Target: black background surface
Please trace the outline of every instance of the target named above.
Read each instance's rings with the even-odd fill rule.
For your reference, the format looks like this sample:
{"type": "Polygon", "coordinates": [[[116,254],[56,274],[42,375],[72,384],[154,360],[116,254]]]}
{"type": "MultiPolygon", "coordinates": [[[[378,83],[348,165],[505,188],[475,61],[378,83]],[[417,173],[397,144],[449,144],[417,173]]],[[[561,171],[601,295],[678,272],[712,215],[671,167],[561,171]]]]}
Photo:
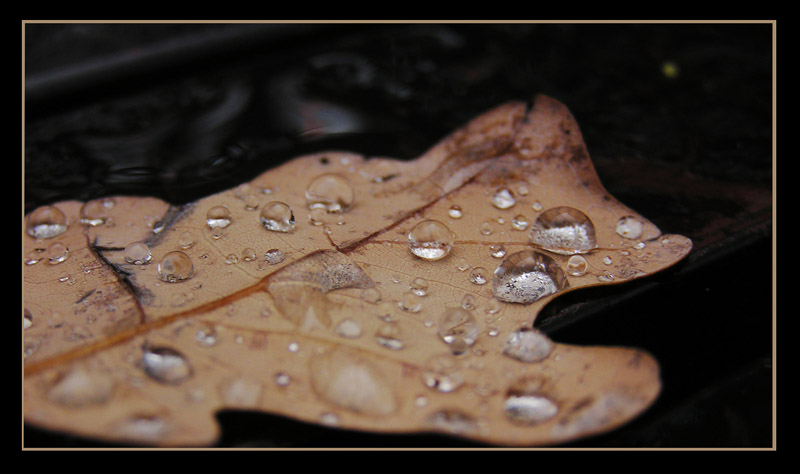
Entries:
{"type": "MultiPolygon", "coordinates": [[[[773,446],[773,25],[768,23],[644,24],[75,24],[25,24],[25,90],[24,211],[53,201],[121,194],[153,196],[180,205],[250,180],[253,176],[303,153],[335,149],[411,160],[470,119],[505,101],[530,99],[542,92],[564,103],[575,115],[602,183],[610,193],[669,233],[683,234],[694,241],[693,253],[677,266],[641,281],[571,293],[548,304],[535,323],[557,342],[632,346],[650,351],[660,363],[664,390],[648,412],[617,431],[571,443],[566,447],[727,448],[768,448],[773,446]]],[[[267,414],[228,411],[219,415],[223,433],[217,447],[407,447],[481,447],[476,443],[438,435],[381,435],[332,429],[267,414]]],[[[111,447],[104,443],[25,426],[25,447],[111,447]]]]}

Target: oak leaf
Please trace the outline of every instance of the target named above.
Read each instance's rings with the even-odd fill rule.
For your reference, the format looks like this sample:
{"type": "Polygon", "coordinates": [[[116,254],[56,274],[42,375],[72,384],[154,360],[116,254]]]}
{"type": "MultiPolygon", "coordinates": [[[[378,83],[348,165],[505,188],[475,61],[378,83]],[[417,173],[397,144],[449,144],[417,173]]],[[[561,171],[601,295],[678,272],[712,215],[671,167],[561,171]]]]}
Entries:
{"type": "Polygon", "coordinates": [[[553,341],[532,326],[537,315],[550,300],[569,291],[644,277],[678,262],[690,252],[691,242],[683,236],[662,234],[656,226],[609,195],[598,180],[575,120],[561,103],[539,95],[530,109],[523,102],[504,104],[471,121],[412,162],[335,151],[299,157],[236,188],[177,207],[153,198],[118,196],[91,202],[62,201],[28,216],[28,226],[56,236],[24,235],[24,418],[31,425],[114,442],[161,446],[213,445],[220,432],[213,415],[225,407],[270,412],[305,421],[374,432],[440,432],[497,445],[552,445],[611,430],[633,419],[651,405],[661,389],[658,364],[650,354],[634,348],[566,345],[553,341]],[[67,228],[58,227],[59,210],[63,213],[67,228]]]}

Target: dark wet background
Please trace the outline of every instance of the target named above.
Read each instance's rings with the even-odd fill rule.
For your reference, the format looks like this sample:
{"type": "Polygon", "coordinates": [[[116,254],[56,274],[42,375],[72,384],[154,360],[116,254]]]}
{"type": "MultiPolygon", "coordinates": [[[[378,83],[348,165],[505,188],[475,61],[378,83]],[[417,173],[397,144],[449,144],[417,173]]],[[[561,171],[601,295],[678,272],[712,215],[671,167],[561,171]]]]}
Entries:
{"type": "MultiPolygon", "coordinates": [[[[389,24],[373,25],[351,24],[26,24],[25,211],[61,199],[86,200],[110,194],[146,195],[181,204],[236,185],[293,157],[313,151],[335,149],[411,160],[471,118],[507,100],[528,100],[542,92],[565,103],[577,119],[600,178],[609,192],[667,232],[685,235],[694,240],[694,252],[676,267],[641,281],[571,293],[553,301],[536,322],[557,342],[632,346],[651,351],[661,365],[664,390],[655,405],[642,416],[615,432],[571,443],[569,447],[773,447],[772,376],[772,110],[772,24],[389,24]]],[[[221,447],[473,447],[477,444],[443,436],[395,436],[335,430],[263,414],[228,412],[219,415],[223,428],[221,447]]],[[[26,447],[106,447],[103,443],[25,427],[26,447]]]]}

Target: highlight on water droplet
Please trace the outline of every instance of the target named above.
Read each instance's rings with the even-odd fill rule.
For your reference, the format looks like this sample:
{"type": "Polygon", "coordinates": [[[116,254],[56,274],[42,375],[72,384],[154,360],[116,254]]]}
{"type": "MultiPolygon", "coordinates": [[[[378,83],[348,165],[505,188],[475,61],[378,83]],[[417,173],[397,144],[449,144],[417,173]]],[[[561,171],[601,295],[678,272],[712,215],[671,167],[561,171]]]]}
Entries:
{"type": "Polygon", "coordinates": [[[615,229],[617,234],[628,239],[637,239],[642,235],[643,229],[643,225],[641,221],[632,216],[625,216],[618,221],[615,229]]]}
{"type": "Polygon", "coordinates": [[[550,355],[553,349],[553,343],[544,333],[534,328],[530,328],[524,327],[510,333],[503,350],[503,354],[519,361],[529,363],[542,361],[550,355]]]}
{"type": "Polygon", "coordinates": [[[530,223],[525,215],[519,214],[512,219],[512,227],[514,230],[523,231],[527,229],[530,223]]]}
{"type": "Polygon", "coordinates": [[[144,346],[141,362],[142,368],[149,377],[161,383],[168,384],[178,384],[191,377],[193,371],[190,365],[184,356],[180,352],[168,347],[154,347],[144,346]]]}
{"type": "Polygon", "coordinates": [[[470,311],[465,310],[461,308],[449,308],[441,315],[438,325],[438,333],[440,337],[446,344],[450,345],[454,353],[459,354],[464,352],[468,347],[473,345],[478,337],[479,331],[477,321],[470,311]]]}
{"type": "Polygon", "coordinates": [[[321,208],[330,213],[346,212],[352,205],[354,201],[354,190],[346,178],[338,174],[332,173],[326,173],[318,176],[311,181],[308,186],[305,193],[308,209],[321,208]]]}
{"type": "Polygon", "coordinates": [[[26,220],[26,230],[29,235],[37,239],[43,239],[52,238],[64,233],[67,229],[68,225],[66,216],[58,207],[49,205],[40,207],[29,214],[26,220]]]}
{"type": "Polygon", "coordinates": [[[588,269],[588,262],[583,256],[579,255],[574,255],[569,258],[567,265],[567,273],[573,276],[577,277],[585,275],[588,269]]]}
{"type": "Polygon", "coordinates": [[[531,227],[530,239],[532,244],[556,253],[566,255],[581,253],[587,253],[597,247],[594,225],[584,213],[574,208],[564,206],[550,209],[544,212],[539,216],[531,227]]]}
{"type": "Polygon", "coordinates": [[[515,205],[516,201],[512,193],[509,189],[504,187],[496,190],[492,196],[491,201],[492,205],[499,209],[507,209],[515,205]]]}
{"type": "Polygon", "coordinates": [[[453,205],[449,208],[448,213],[448,214],[451,218],[455,219],[458,219],[462,217],[463,213],[462,208],[458,205],[453,205]]]}
{"type": "Polygon", "coordinates": [[[554,260],[545,254],[531,250],[525,250],[512,254],[502,262],[500,266],[495,270],[492,282],[494,297],[503,302],[512,303],[530,304],[546,296],[556,293],[567,286],[566,276],[554,260]]]}
{"type": "Polygon", "coordinates": [[[490,246],[490,253],[492,257],[497,258],[502,258],[506,256],[506,251],[505,247],[501,244],[494,244],[490,246]]]}
{"type": "Polygon", "coordinates": [[[69,255],[69,251],[68,247],[61,242],[54,242],[48,247],[47,252],[48,263],[52,265],[58,264],[63,262],[67,259],[69,255]]]}
{"type": "Polygon", "coordinates": [[[453,232],[444,224],[435,220],[423,220],[414,226],[408,235],[408,242],[411,253],[420,258],[431,261],[442,259],[450,253],[455,239],[453,232]]]}
{"type": "Polygon", "coordinates": [[[232,220],[231,214],[229,209],[221,204],[210,208],[207,213],[206,223],[210,229],[221,229],[226,227],[231,224],[232,220]]]}
{"type": "Polygon", "coordinates": [[[475,267],[471,272],[469,277],[471,282],[478,285],[482,285],[486,283],[488,278],[488,272],[485,268],[481,267],[475,267]]]}
{"type": "Polygon", "coordinates": [[[420,277],[416,277],[411,283],[410,287],[410,291],[419,296],[426,296],[428,289],[429,285],[428,281],[420,277]]]}
{"type": "Polygon", "coordinates": [[[180,251],[173,251],[166,254],[157,265],[157,273],[160,280],[171,283],[183,281],[191,278],[194,274],[194,269],[193,264],[189,256],[180,251]]]}
{"type": "Polygon", "coordinates": [[[263,206],[260,215],[260,220],[262,224],[267,230],[286,233],[294,231],[295,227],[295,217],[290,207],[285,203],[278,201],[273,201],[263,206]]]}
{"type": "Polygon", "coordinates": [[[141,242],[135,242],[126,246],[124,253],[124,260],[128,263],[136,265],[141,265],[149,263],[151,259],[151,251],[148,245],[141,242]]]}

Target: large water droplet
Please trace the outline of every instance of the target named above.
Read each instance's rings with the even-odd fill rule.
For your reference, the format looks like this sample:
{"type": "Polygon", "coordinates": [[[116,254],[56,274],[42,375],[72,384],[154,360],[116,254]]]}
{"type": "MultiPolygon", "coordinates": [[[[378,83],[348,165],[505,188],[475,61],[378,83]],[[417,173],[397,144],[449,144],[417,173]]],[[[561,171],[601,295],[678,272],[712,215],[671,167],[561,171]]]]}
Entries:
{"type": "Polygon", "coordinates": [[[528,363],[541,361],[549,356],[553,349],[553,343],[544,333],[534,328],[522,328],[510,333],[503,350],[503,354],[520,361],[528,363]]]}
{"type": "Polygon", "coordinates": [[[528,304],[555,293],[567,286],[566,278],[563,272],[553,259],[546,255],[532,250],[524,250],[511,255],[495,270],[492,283],[494,296],[502,302],[528,304]]]}
{"type": "Polygon", "coordinates": [[[54,206],[44,206],[35,210],[27,216],[26,230],[28,234],[37,239],[43,239],[56,237],[67,230],[67,219],[64,213],[58,208],[54,206]]]}
{"type": "Polygon", "coordinates": [[[347,179],[340,175],[332,173],[326,173],[316,177],[308,186],[305,195],[309,209],[320,208],[324,209],[330,213],[346,212],[352,205],[354,200],[354,191],[347,179]]]}
{"type": "Polygon", "coordinates": [[[274,201],[263,206],[260,215],[261,222],[267,230],[286,233],[291,232],[295,229],[295,217],[290,207],[285,203],[278,201],[274,201]]]}
{"type": "Polygon", "coordinates": [[[539,216],[531,227],[530,239],[533,244],[555,253],[567,255],[581,253],[586,253],[597,247],[594,226],[591,221],[582,211],[569,207],[558,207],[547,210],[539,216]]]}
{"type": "Polygon", "coordinates": [[[463,353],[468,346],[472,346],[475,342],[479,333],[479,329],[475,318],[470,311],[460,308],[448,308],[440,318],[438,326],[438,334],[446,344],[450,345],[454,353],[463,353]]]}
{"type": "Polygon", "coordinates": [[[165,255],[158,264],[157,269],[158,278],[163,281],[172,283],[190,279],[194,274],[194,270],[192,262],[189,256],[180,251],[172,251],[165,255]]]}
{"type": "Polygon", "coordinates": [[[218,206],[214,206],[208,210],[206,223],[210,229],[221,229],[226,227],[231,224],[232,219],[231,214],[228,208],[219,204],[218,206]]]}
{"type": "Polygon", "coordinates": [[[641,221],[631,216],[627,216],[620,219],[617,224],[615,229],[617,234],[625,238],[632,239],[637,239],[642,235],[643,229],[643,225],[641,221]]]}
{"type": "Polygon", "coordinates": [[[139,242],[128,244],[124,251],[124,258],[126,262],[138,265],[146,264],[150,262],[151,258],[151,253],[150,249],[146,244],[139,242]]]}
{"type": "Polygon", "coordinates": [[[451,230],[447,226],[440,222],[435,220],[425,220],[415,225],[408,235],[409,247],[411,253],[426,260],[437,260],[443,258],[448,255],[452,247],[454,240],[454,236],[451,230]]]}
{"type": "Polygon", "coordinates": [[[515,205],[516,201],[514,197],[512,192],[507,188],[501,188],[496,190],[492,197],[491,201],[494,206],[499,209],[507,209],[515,205]]]}
{"type": "Polygon", "coordinates": [[[170,384],[178,384],[189,378],[192,374],[192,369],[185,357],[179,352],[173,349],[166,347],[145,347],[141,361],[143,369],[148,376],[161,383],[170,384]]]}
{"type": "Polygon", "coordinates": [[[348,349],[340,348],[313,357],[310,362],[310,373],[312,387],[317,394],[329,402],[358,413],[375,416],[383,416],[393,413],[399,406],[388,378],[373,363],[356,352],[348,349]]]}

